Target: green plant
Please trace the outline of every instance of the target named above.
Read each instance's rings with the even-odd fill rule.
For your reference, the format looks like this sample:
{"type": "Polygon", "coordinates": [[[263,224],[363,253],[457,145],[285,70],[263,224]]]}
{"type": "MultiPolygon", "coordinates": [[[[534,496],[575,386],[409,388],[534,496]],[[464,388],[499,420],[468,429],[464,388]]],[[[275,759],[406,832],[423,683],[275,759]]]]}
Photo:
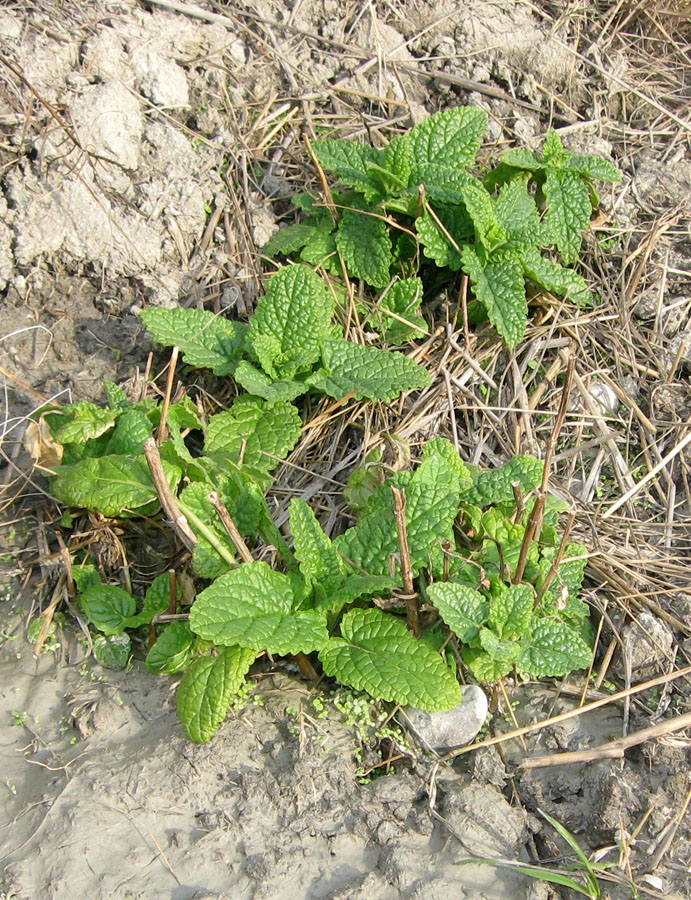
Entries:
{"type": "Polygon", "coordinates": [[[373,306],[369,322],[390,342],[414,336],[425,326],[418,314],[423,287],[418,277],[422,257],[451,272],[461,269],[468,275],[477,302],[473,314],[483,312],[510,346],[518,344],[524,335],[528,311],[526,281],[584,304],[591,296],[583,277],[543,253],[555,243],[565,265],[577,262],[582,234],[599,199],[593,181],[619,181],[621,176],[614,164],[594,156],[579,156],[564,150],[557,132],[550,130],[541,154],[519,149],[506,152],[498,165],[482,178],[471,174],[487,123],[486,115],[478,109],[467,107],[439,112],[379,150],[352,140],[318,139],[312,150],[322,168],[335,174],[348,191],[333,193],[324,206],[305,193],[293,199],[297,208],[308,215],[304,221],[280,229],[263,249],[268,256],[297,254],[301,260],[341,277],[359,278],[383,294],[373,306]]]}

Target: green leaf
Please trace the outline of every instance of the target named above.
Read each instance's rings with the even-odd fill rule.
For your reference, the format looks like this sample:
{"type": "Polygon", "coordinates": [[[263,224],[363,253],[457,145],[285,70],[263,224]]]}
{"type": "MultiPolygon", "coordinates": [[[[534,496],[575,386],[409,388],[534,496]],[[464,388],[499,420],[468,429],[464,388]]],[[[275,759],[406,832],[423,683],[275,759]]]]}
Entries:
{"type": "Polygon", "coordinates": [[[608,160],[599,157],[593,156],[570,155],[567,161],[567,167],[576,172],[581,176],[590,179],[595,179],[606,182],[619,183],[623,177],[617,166],[608,160]]]}
{"type": "Polygon", "coordinates": [[[508,166],[533,172],[546,168],[544,164],[538,156],[534,152],[521,148],[517,148],[508,151],[501,156],[501,163],[508,166]]]}
{"type": "Polygon", "coordinates": [[[270,258],[280,254],[285,255],[291,254],[305,246],[315,234],[316,226],[304,223],[285,226],[271,236],[268,241],[262,248],[262,252],[270,258]]]}
{"type": "Polygon", "coordinates": [[[577,173],[567,169],[549,170],[543,188],[547,204],[546,220],[553,232],[559,252],[566,264],[573,264],[578,260],[582,237],[582,231],[588,226],[592,209],[587,188],[577,173]]]}
{"type": "Polygon", "coordinates": [[[463,647],[461,651],[462,658],[473,674],[480,681],[491,683],[499,680],[509,674],[513,667],[512,662],[504,659],[494,659],[485,649],[473,647],[463,647]]]}
{"type": "Polygon", "coordinates": [[[521,646],[517,642],[509,640],[502,640],[493,631],[488,628],[482,628],[479,634],[480,644],[482,648],[494,661],[506,664],[512,666],[521,654],[521,646]]]}
{"type": "Polygon", "coordinates": [[[566,268],[544,257],[535,248],[521,252],[520,261],[524,275],[546,290],[563,297],[571,297],[580,305],[585,305],[592,300],[592,294],[586,282],[581,275],[571,269],[566,268]]]}
{"type": "Polygon", "coordinates": [[[211,369],[217,375],[233,374],[243,352],[247,326],[216,315],[209,311],[196,309],[151,307],[141,311],[140,317],[157,342],[164,346],[178,346],[187,364],[192,366],[211,369]]]}
{"type": "Polygon", "coordinates": [[[271,484],[270,472],[276,468],[280,460],[286,457],[300,438],[302,423],[296,408],[291,404],[280,401],[271,404],[256,397],[244,395],[236,399],[228,411],[210,417],[205,435],[204,453],[218,460],[229,460],[240,466],[266,488],[271,484]]]}
{"type": "Polygon", "coordinates": [[[477,298],[484,306],[491,322],[510,347],[516,346],[523,338],[526,326],[528,309],[526,297],[524,278],[521,264],[516,258],[495,262],[490,262],[483,266],[475,250],[470,245],[463,246],[462,259],[463,269],[469,277],[477,298]]]}
{"type": "Polygon", "coordinates": [[[461,266],[462,259],[459,251],[465,241],[472,237],[472,222],[464,206],[434,206],[432,215],[429,202],[425,207],[422,216],[416,219],[415,224],[418,237],[423,247],[425,256],[434,261],[438,267],[457,271],[461,266]]]}
{"type": "MultiPolygon", "coordinates": [[[[99,458],[84,459],[74,465],[59,467],[51,486],[52,495],[59,501],[67,505],[94,510],[108,516],[116,516],[130,510],[140,509],[157,500],[157,495],[147,463],[143,457],[132,458],[125,456],[112,455],[99,458]]],[[[164,461],[162,465],[167,479],[174,492],[182,475],[180,469],[164,461]]]]}
{"type": "Polygon", "coordinates": [[[514,501],[513,483],[518,482],[522,492],[526,494],[538,486],[541,482],[544,466],[543,462],[533,457],[525,456],[515,456],[503,466],[483,472],[477,477],[471,490],[464,494],[463,500],[465,504],[481,507],[485,507],[491,504],[505,503],[514,501]]]}
{"type": "Polygon", "coordinates": [[[384,469],[381,463],[382,453],[380,448],[376,448],[366,456],[364,463],[351,474],[343,493],[344,499],[351,509],[357,511],[363,509],[370,498],[383,482],[385,477],[384,469]]]}
{"type": "Polygon", "coordinates": [[[487,619],[489,612],[489,604],[486,598],[479,592],[464,585],[451,582],[436,582],[428,585],[427,592],[429,597],[445,623],[453,632],[461,642],[468,643],[476,638],[482,625],[487,619]]]}
{"type": "Polygon", "coordinates": [[[503,186],[495,202],[496,216],[506,232],[506,238],[509,244],[523,247],[530,247],[539,243],[542,237],[542,227],[539,212],[535,201],[528,191],[527,185],[528,181],[527,176],[519,176],[503,186]]]}
{"type": "Polygon", "coordinates": [[[83,443],[91,439],[96,438],[108,431],[115,424],[118,413],[112,409],[99,407],[91,403],[85,401],[67,405],[60,410],[50,411],[49,421],[53,438],[60,444],[83,443]]]}
{"type": "Polygon", "coordinates": [[[378,289],[382,289],[391,281],[389,272],[392,261],[392,245],[387,224],[380,216],[368,214],[355,210],[345,209],[342,215],[335,238],[337,248],[343,259],[351,276],[361,279],[378,289]]]}
{"type": "Polygon", "coordinates": [[[189,738],[200,743],[208,741],[225,719],[232,698],[239,690],[256,655],[253,651],[239,647],[229,647],[220,650],[217,657],[206,656],[195,659],[183,676],[177,692],[177,712],[183,728],[189,738]]]}
{"type": "Polygon", "coordinates": [[[77,601],[78,605],[90,623],[100,631],[107,635],[114,635],[121,634],[126,626],[126,620],[136,612],[136,602],[133,596],[120,588],[113,586],[100,584],[91,586],[78,596],[77,601]]]}
{"type": "Polygon", "coordinates": [[[518,664],[518,669],[533,677],[560,676],[576,669],[587,668],[592,662],[593,654],[591,649],[577,632],[565,623],[557,620],[543,619],[533,623],[531,644],[524,650],[518,664]]]}
{"type": "Polygon", "coordinates": [[[275,572],[263,561],[242,565],[222,576],[198,595],[190,613],[189,623],[193,631],[204,639],[227,646],[238,644],[280,655],[307,653],[320,648],[328,639],[324,617],[312,610],[293,612],[294,597],[289,580],[285,575],[275,572]]]}
{"type": "Polygon", "coordinates": [[[280,401],[291,402],[299,396],[308,390],[308,385],[300,381],[274,381],[247,361],[240,361],[234,375],[234,380],[250,394],[258,396],[270,402],[280,401]]]}
{"type": "MultiPolygon", "coordinates": [[[[318,360],[322,341],[329,336],[334,307],[333,298],[322,280],[310,267],[300,264],[283,267],[271,277],[266,294],[259,302],[249,327],[248,342],[256,351],[263,338],[265,346],[273,345],[271,362],[290,379],[299,368],[308,368],[318,360]]],[[[262,368],[267,368],[262,359],[262,368]]]]}
{"type": "Polygon", "coordinates": [[[434,711],[452,708],[461,701],[460,688],[454,676],[442,659],[429,645],[413,637],[408,631],[403,621],[375,609],[353,609],[342,618],[340,626],[342,638],[333,638],[319,651],[319,658],[326,674],[353,688],[366,691],[373,697],[434,711]]]}
{"type": "Polygon", "coordinates": [[[302,261],[316,267],[321,267],[326,271],[341,277],[343,276],[343,268],[336,248],[335,233],[324,230],[318,230],[302,250],[300,257],[302,261]]]}
{"type": "Polygon", "coordinates": [[[76,588],[79,593],[83,592],[88,588],[102,583],[98,569],[92,565],[81,565],[73,567],[72,573],[76,588]]]}
{"type": "Polygon", "coordinates": [[[536,595],[532,586],[525,584],[509,585],[499,585],[498,593],[490,598],[489,625],[502,640],[517,640],[529,632],[532,619],[536,595]]]}
{"type": "Polygon", "coordinates": [[[338,612],[345,606],[356,600],[378,594],[386,594],[397,585],[391,578],[386,576],[348,575],[337,588],[330,592],[325,592],[318,600],[316,608],[323,611],[338,612]]]}
{"type": "Polygon", "coordinates": [[[402,340],[412,336],[427,334],[429,330],[424,320],[417,314],[423,298],[423,286],[420,278],[408,278],[395,282],[380,301],[372,318],[373,322],[381,333],[392,341],[402,340]],[[391,316],[387,315],[387,311],[393,312],[407,322],[403,322],[391,316]]]}
{"type": "Polygon", "coordinates": [[[451,169],[462,169],[473,165],[487,125],[487,115],[482,111],[473,107],[463,107],[440,111],[415,127],[409,132],[408,139],[410,143],[412,168],[410,180],[411,185],[422,183],[421,168],[429,164],[436,164],[451,169]]]}
{"type": "Polygon", "coordinates": [[[489,251],[506,240],[506,232],[498,220],[492,199],[489,193],[480,182],[470,182],[461,189],[461,193],[465,207],[472,221],[477,241],[489,251]]]}
{"type": "Polygon", "coordinates": [[[336,399],[341,399],[352,391],[357,399],[381,400],[391,401],[407,390],[425,387],[431,382],[428,372],[413,360],[403,354],[355,344],[345,340],[328,340],[324,342],[323,355],[324,368],[314,373],[307,381],[310,385],[336,399]]]}
{"type": "Polygon", "coordinates": [[[124,623],[124,627],[133,629],[150,623],[154,617],[168,610],[170,603],[170,575],[166,572],[157,576],[152,582],[146,592],[140,612],[128,618],[124,623]]]}
{"type": "Polygon", "coordinates": [[[130,408],[130,404],[127,396],[125,392],[120,386],[113,382],[108,380],[104,380],[104,388],[109,406],[113,411],[121,412],[130,408]]]}
{"type": "Polygon", "coordinates": [[[410,547],[411,563],[415,575],[428,564],[430,554],[435,546],[452,535],[453,524],[457,513],[461,487],[459,474],[448,461],[440,457],[425,459],[409,479],[398,477],[386,483],[374,494],[356,525],[334,540],[337,550],[360,571],[368,574],[385,576],[389,574],[389,558],[400,551],[391,491],[391,483],[405,488],[407,534],[410,547]]]}
{"type": "Polygon", "coordinates": [[[116,634],[114,635],[97,635],[93,641],[93,654],[97,661],[106,668],[121,670],[126,668],[131,654],[131,642],[128,634],[116,634]]]}
{"type": "Polygon", "coordinates": [[[186,621],[173,621],[165,627],[147,654],[145,661],[147,668],[154,673],[162,673],[175,674],[185,669],[193,657],[195,637],[186,621]]]}
{"type": "MultiPolygon", "coordinates": [[[[463,169],[453,168],[434,163],[421,165],[417,170],[418,182],[424,185],[427,199],[439,204],[450,207],[463,206],[463,198],[462,191],[467,185],[478,183],[476,178],[463,169]]],[[[414,211],[408,207],[407,214],[414,215],[414,211]]],[[[419,198],[415,198],[415,203],[419,205],[419,198]]],[[[469,232],[472,234],[472,224],[469,232]]]]}
{"type": "Polygon", "coordinates": [[[311,508],[301,499],[293,498],[290,503],[290,526],[294,541],[294,551],[300,565],[300,570],[304,577],[312,582],[319,582],[327,593],[339,587],[345,578],[345,565],[333,546],[332,542],[324,532],[311,508]]]}
{"type": "Polygon", "coordinates": [[[141,411],[134,409],[128,409],[119,416],[114,430],[105,449],[106,454],[125,455],[138,455],[142,452],[144,442],[153,434],[153,427],[150,421],[141,411]]]}
{"type": "Polygon", "coordinates": [[[344,184],[359,190],[364,190],[377,187],[370,177],[367,170],[367,163],[381,163],[381,153],[372,147],[353,140],[338,140],[326,138],[313,141],[313,147],[316,157],[323,168],[336,174],[344,184]]]}
{"type": "Polygon", "coordinates": [[[408,187],[412,166],[412,154],[409,136],[405,134],[392,139],[382,153],[381,162],[381,167],[392,175],[394,179],[384,179],[384,187],[390,190],[395,189],[399,190],[408,187]]]}
{"type": "Polygon", "coordinates": [[[543,158],[545,162],[553,166],[557,166],[561,164],[567,154],[564,150],[562,141],[558,133],[555,129],[550,128],[547,134],[542,150],[543,158]]]}
{"type": "Polygon", "coordinates": [[[443,438],[433,438],[424,445],[422,457],[423,461],[431,459],[443,460],[455,473],[459,481],[459,486],[461,490],[468,490],[472,487],[473,479],[471,473],[461,458],[458,452],[451,441],[443,438]]]}

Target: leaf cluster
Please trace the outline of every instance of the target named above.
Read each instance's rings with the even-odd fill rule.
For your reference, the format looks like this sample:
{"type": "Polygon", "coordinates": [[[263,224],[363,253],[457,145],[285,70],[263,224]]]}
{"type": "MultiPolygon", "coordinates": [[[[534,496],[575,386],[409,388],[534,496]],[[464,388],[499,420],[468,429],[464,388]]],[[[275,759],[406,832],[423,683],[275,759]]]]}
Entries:
{"type": "Polygon", "coordinates": [[[379,150],[353,140],[320,139],[314,142],[314,153],[323,169],[334,174],[347,190],[333,191],[333,206],[319,206],[313,197],[298,195],[294,204],[307,215],[302,222],[284,227],[263,247],[267,256],[291,255],[343,278],[359,278],[381,294],[372,306],[370,322],[391,343],[409,338],[425,326],[418,313],[422,291],[418,275],[425,260],[449,271],[463,270],[468,277],[478,305],[510,347],[517,345],[525,333],[528,310],[527,283],[586,304],[591,296],[585,280],[569,266],[577,262],[583,233],[599,200],[594,181],[619,181],[620,175],[614,164],[594,156],[580,156],[566,152],[556,131],[549,131],[541,154],[519,149],[506,152],[497,166],[482,177],[472,173],[487,123],[486,113],[471,107],[440,111],[379,150]],[[556,246],[564,266],[544,251],[556,246]]]}

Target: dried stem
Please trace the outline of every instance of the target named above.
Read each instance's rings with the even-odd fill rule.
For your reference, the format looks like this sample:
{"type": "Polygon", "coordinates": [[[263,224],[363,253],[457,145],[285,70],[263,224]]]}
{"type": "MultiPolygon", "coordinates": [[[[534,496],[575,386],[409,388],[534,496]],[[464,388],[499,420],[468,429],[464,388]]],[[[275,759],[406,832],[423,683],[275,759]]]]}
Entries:
{"type": "Polygon", "coordinates": [[[230,538],[243,562],[250,563],[254,561],[252,555],[228,510],[221,500],[217,492],[213,491],[207,495],[207,499],[215,509],[227,534],[230,538]]]}
{"type": "Polygon", "coordinates": [[[168,570],[169,584],[169,606],[168,611],[169,615],[176,615],[177,611],[177,582],[175,570],[171,569],[168,570]]]}
{"type": "Polygon", "coordinates": [[[556,575],[561,564],[576,517],[576,513],[572,511],[569,515],[556,556],[550,569],[542,585],[537,594],[535,604],[537,606],[547,590],[556,575]]]}
{"type": "Polygon", "coordinates": [[[156,441],[159,445],[167,438],[167,426],[166,426],[177,362],[179,353],[179,348],[175,345],[172,349],[167,376],[165,392],[161,409],[160,420],[158,428],[156,441]]]}
{"type": "Polygon", "coordinates": [[[410,630],[415,636],[419,636],[419,604],[415,589],[407,533],[405,513],[406,505],[405,494],[401,489],[391,486],[399,545],[401,572],[404,585],[407,614],[407,623],[410,630]]]}
{"type": "Polygon", "coordinates": [[[517,524],[521,522],[523,518],[525,510],[525,500],[521,488],[520,481],[514,481],[511,485],[516,505],[513,521],[517,524]]]}
{"type": "Polygon", "coordinates": [[[158,448],[155,440],[152,436],[144,444],[143,448],[161,505],[173,529],[186,548],[192,552],[197,542],[197,538],[190,528],[186,518],[182,513],[172,492],[164,473],[158,448]]]}

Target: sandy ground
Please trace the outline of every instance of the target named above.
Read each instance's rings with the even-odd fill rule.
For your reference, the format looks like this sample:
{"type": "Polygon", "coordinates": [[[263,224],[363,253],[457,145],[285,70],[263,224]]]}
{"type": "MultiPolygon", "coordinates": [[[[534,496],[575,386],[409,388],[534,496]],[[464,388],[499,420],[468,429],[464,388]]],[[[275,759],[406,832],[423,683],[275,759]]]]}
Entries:
{"type": "MultiPolygon", "coordinates": [[[[99,0],[85,3],[4,2],[0,16],[0,330],[5,498],[23,497],[3,513],[4,586],[0,610],[0,899],[71,900],[75,897],[264,900],[428,900],[449,895],[460,900],[549,900],[553,888],[505,869],[454,865],[467,855],[529,860],[556,858],[567,848],[537,815],[540,808],[564,823],[586,848],[603,848],[602,860],[621,864],[602,888],[612,899],[634,896],[625,879],[633,876],[643,897],[690,897],[689,742],[683,732],[612,758],[534,770],[516,768],[526,755],[588,748],[691,708],[689,681],[544,729],[526,740],[468,754],[449,766],[413,750],[396,772],[359,783],[355,730],[333,706],[320,718],[309,689],[288,669],[257,671],[253,695],[205,747],[187,742],[176,721],[173,680],[151,676],[138,658],[127,673],[106,671],[91,659],[69,613],[38,661],[24,635],[27,624],[49,602],[58,569],[53,559],[31,569],[31,561],[55,550],[50,526],[60,518],[40,477],[32,477],[21,443],[26,413],[49,400],[101,399],[103,378],[125,381],[144,369],[151,344],[136,314],[143,305],[198,304],[244,318],[261,286],[260,250],[306,177],[300,133],[324,128],[377,143],[442,107],[470,103],[490,112],[488,154],[514,142],[530,146],[554,121],[572,148],[614,157],[626,173],[622,187],[602,197],[604,235],[588,237],[588,273],[603,294],[600,314],[560,322],[549,338],[579,340],[589,379],[614,381],[622,405],[598,417],[588,379],[577,401],[585,419],[563,459],[563,485],[582,506],[581,539],[594,549],[589,572],[593,608],[605,615],[598,664],[613,641],[613,662],[601,670],[619,688],[688,665],[691,651],[689,452],[677,454],[655,483],[641,516],[604,529],[596,505],[612,491],[625,491],[679,442],[691,414],[691,272],[688,29],[670,10],[651,3],[645,20],[628,4],[586,5],[472,2],[350,4],[335,0],[190,5],[99,0]],[[651,443],[628,455],[643,415],[653,430],[651,443]]],[[[541,444],[540,423],[521,432],[512,393],[500,415],[465,406],[468,431],[492,463],[509,449],[493,433],[523,434],[527,452],[541,444]]],[[[526,687],[514,695],[519,724],[537,722],[576,705],[578,690],[526,687]]],[[[550,361],[537,336],[514,365],[550,361]]],[[[511,728],[501,707],[490,729],[511,728]]]]}

